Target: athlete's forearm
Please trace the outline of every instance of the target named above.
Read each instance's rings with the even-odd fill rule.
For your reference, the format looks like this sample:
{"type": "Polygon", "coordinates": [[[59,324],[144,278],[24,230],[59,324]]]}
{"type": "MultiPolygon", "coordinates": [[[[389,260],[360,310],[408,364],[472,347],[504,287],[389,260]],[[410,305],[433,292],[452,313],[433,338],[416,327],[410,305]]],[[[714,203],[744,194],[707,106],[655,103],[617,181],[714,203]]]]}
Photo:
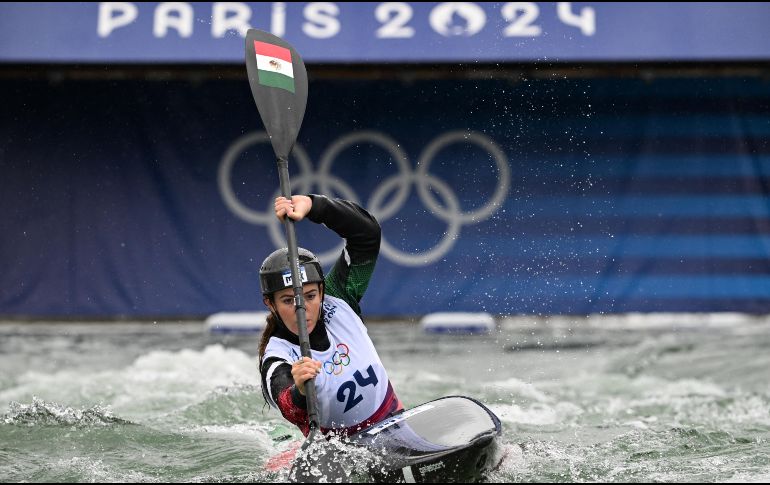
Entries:
{"type": "Polygon", "coordinates": [[[313,203],[311,210],[307,217],[314,222],[324,224],[346,240],[345,249],[325,279],[325,288],[326,294],[340,298],[350,305],[356,313],[361,314],[359,303],[368,286],[379,252],[381,237],[381,229],[376,219],[357,204],[341,199],[329,199],[325,196],[311,195],[313,203]]]}
{"type": "Polygon", "coordinates": [[[373,216],[355,203],[341,199],[330,199],[325,196],[311,194],[312,207],[307,217],[315,223],[324,224],[346,240],[346,247],[352,264],[363,264],[375,261],[379,252],[381,236],[381,229],[379,224],[373,216]]]}

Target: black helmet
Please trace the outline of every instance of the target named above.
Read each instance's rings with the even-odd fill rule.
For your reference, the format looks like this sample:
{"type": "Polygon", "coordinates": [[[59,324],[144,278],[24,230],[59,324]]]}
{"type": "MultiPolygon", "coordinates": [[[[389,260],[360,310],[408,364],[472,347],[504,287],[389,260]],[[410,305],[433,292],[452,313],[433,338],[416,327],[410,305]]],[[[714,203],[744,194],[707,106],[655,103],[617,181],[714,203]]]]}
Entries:
{"type": "MultiPolygon", "coordinates": [[[[287,248],[283,248],[275,251],[268,256],[263,262],[260,269],[260,283],[262,294],[266,296],[270,295],[278,291],[292,286],[291,270],[287,248]]],[[[324,280],[323,270],[317,257],[311,252],[302,248],[298,248],[298,256],[302,283],[311,283],[315,282],[322,283],[324,280]]]]}

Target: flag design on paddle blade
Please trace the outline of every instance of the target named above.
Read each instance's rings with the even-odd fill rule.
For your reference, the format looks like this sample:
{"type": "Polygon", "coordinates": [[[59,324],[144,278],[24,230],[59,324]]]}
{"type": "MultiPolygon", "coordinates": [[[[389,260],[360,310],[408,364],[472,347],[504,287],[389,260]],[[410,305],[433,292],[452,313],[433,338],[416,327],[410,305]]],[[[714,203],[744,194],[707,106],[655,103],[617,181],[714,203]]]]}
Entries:
{"type": "Polygon", "coordinates": [[[290,49],[267,43],[258,41],[254,41],[258,72],[259,83],[262,85],[284,89],[293,93],[295,92],[294,75],[290,49]]]}

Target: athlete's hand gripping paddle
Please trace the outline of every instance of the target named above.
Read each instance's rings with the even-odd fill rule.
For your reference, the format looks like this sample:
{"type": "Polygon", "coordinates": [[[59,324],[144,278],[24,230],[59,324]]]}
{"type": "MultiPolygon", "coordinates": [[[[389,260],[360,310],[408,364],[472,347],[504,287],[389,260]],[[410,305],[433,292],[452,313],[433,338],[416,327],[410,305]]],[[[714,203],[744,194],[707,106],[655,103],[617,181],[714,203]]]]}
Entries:
{"type": "MultiPolygon", "coordinates": [[[[295,143],[305,112],[308,93],[307,75],[303,60],[291,45],[274,35],[255,29],[251,29],[247,32],[245,44],[245,59],[250,87],[262,120],[272,144],[277,160],[281,192],[284,197],[291,199],[288,165],[288,157],[295,143]]],[[[285,216],[284,223],[287,238],[299,338],[302,356],[311,357],[302,284],[299,267],[297,240],[293,220],[285,216]]],[[[314,379],[310,379],[305,384],[310,432],[303,448],[314,440],[319,429],[319,419],[314,379]]]]}

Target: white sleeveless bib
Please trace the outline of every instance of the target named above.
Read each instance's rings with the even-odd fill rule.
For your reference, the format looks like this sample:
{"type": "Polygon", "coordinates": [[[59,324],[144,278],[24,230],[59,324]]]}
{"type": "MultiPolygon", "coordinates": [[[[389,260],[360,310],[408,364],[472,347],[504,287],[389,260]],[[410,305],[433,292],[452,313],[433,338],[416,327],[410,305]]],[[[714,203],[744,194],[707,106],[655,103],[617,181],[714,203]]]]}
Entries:
{"type": "MultiPolygon", "coordinates": [[[[389,383],[387,374],[364,325],[359,317],[345,301],[326,295],[324,301],[324,321],[331,348],[322,352],[311,350],[312,358],[323,363],[321,371],[315,379],[320,417],[321,428],[347,428],[363,422],[377,411],[385,399],[389,383]]],[[[278,358],[290,364],[300,358],[300,347],[280,338],[272,336],[267,345],[263,359],[278,358]]],[[[278,397],[268,394],[272,406],[277,408],[275,401],[278,397]]],[[[269,389],[271,375],[269,371],[266,381],[269,389]]]]}

